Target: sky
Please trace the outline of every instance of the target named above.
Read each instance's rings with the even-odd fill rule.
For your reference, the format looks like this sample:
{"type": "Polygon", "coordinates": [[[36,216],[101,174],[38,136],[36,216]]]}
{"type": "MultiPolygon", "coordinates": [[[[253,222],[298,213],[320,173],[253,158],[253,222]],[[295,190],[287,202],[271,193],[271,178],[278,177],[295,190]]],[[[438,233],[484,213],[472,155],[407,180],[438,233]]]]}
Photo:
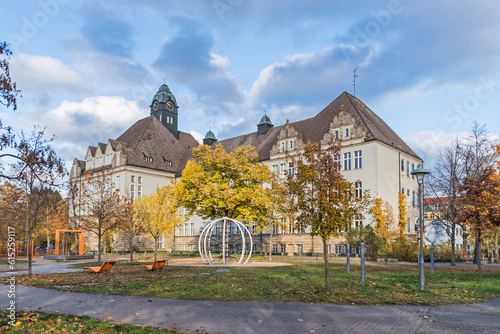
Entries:
{"type": "Polygon", "coordinates": [[[0,120],[17,130],[30,131],[36,124],[46,128],[46,134],[57,136],[52,145],[70,168],[74,158],[84,159],[88,146],[116,138],[138,120],[148,116],[151,100],[161,84],[166,83],[176,98],[179,108],[179,130],[190,133],[200,141],[210,128],[219,140],[256,131],[259,120],[266,113],[276,126],[313,117],[344,91],[354,94],[353,78],[356,69],[356,96],[379,116],[426,161],[432,162],[440,150],[455,138],[468,134],[474,122],[486,127],[493,139],[499,141],[500,107],[500,2],[466,0],[418,1],[248,0],[105,0],[10,0],[0,2],[0,39],[9,43],[13,53],[10,60],[12,77],[22,91],[17,111],[0,108],[0,120]]]}

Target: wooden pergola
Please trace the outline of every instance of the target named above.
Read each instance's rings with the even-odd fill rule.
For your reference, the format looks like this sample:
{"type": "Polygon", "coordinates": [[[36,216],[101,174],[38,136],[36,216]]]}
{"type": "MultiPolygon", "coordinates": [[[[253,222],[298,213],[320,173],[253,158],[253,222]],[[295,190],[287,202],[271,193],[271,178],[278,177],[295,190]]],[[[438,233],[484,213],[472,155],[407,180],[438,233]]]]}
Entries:
{"type": "Polygon", "coordinates": [[[79,247],[78,251],[78,255],[83,255],[83,230],[68,230],[64,229],[62,230],[56,230],[55,249],[55,255],[60,255],[59,252],[60,233],[63,232],[71,232],[80,233],[79,237],[79,241],[78,245],[79,247]]]}

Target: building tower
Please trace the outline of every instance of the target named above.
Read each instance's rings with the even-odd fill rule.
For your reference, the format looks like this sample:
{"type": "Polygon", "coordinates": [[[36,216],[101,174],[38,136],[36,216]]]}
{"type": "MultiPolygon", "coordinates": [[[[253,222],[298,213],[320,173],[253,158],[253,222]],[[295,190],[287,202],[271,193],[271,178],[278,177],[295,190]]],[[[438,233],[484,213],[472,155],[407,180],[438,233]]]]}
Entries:
{"type": "Polygon", "coordinates": [[[175,97],[171,92],[169,88],[166,84],[162,84],[159,89],[158,92],[154,95],[152,103],[150,107],[150,114],[154,116],[178,139],[178,106],[175,97]]]}

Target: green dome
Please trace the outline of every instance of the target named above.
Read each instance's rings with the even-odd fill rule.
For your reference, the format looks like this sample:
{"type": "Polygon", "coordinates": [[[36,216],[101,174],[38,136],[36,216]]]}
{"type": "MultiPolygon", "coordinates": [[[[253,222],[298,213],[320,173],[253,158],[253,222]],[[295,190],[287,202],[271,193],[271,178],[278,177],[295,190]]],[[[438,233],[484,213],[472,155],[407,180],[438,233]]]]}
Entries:
{"type": "Polygon", "coordinates": [[[174,96],[167,85],[166,84],[162,84],[159,89],[157,93],[155,94],[153,98],[153,103],[156,99],[159,102],[166,102],[170,100],[174,102],[175,106],[176,104],[176,100],[174,96]]]}
{"type": "Polygon", "coordinates": [[[210,129],[206,134],[204,140],[211,139],[215,140],[216,142],[217,140],[214,134],[210,129]]]}
{"type": "Polygon", "coordinates": [[[273,125],[270,119],[267,115],[264,115],[261,119],[258,125],[269,125],[273,126],[273,125]]]}

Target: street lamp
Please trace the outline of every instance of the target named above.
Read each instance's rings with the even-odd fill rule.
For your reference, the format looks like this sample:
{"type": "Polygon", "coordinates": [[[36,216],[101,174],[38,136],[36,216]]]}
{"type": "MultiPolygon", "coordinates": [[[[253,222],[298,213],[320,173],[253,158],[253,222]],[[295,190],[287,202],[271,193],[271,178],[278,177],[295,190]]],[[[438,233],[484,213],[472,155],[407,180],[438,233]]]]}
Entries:
{"type": "Polygon", "coordinates": [[[424,266],[423,243],[423,231],[424,227],[423,218],[423,183],[425,175],[430,173],[426,168],[425,170],[420,162],[415,170],[410,173],[415,176],[416,176],[418,184],[419,211],[420,227],[419,225],[420,243],[419,266],[419,290],[424,292],[425,288],[425,275],[424,266]]]}

